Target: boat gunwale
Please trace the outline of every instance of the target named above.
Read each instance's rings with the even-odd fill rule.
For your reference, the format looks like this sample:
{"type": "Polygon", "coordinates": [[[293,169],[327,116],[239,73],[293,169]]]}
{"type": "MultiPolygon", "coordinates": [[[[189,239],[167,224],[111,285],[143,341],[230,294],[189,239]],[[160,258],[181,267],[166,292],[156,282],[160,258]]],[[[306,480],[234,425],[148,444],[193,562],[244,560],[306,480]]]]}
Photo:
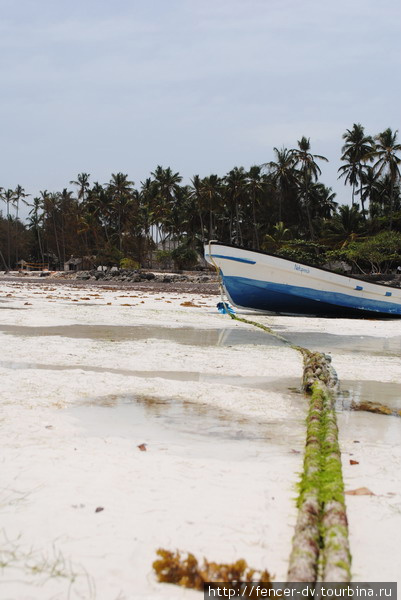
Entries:
{"type": "Polygon", "coordinates": [[[301,262],[290,259],[271,253],[264,251],[251,249],[236,245],[215,241],[217,240],[213,240],[205,243],[205,247],[212,245],[216,245],[231,248],[242,250],[246,252],[250,252],[283,260],[289,263],[296,264],[312,268],[348,279],[355,279],[358,281],[362,281],[369,284],[380,286],[384,288],[392,288],[401,291],[401,286],[392,285],[387,283],[376,282],[355,274],[349,275],[339,273],[324,267],[319,267],[307,262],[301,262]]]}

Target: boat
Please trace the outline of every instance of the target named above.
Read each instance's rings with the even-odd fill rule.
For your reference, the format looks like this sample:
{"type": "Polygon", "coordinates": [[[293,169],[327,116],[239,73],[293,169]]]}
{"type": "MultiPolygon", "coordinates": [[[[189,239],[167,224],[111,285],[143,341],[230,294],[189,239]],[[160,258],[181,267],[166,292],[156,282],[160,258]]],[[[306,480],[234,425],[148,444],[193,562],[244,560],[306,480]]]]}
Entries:
{"type": "Polygon", "coordinates": [[[220,272],[223,286],[229,300],[235,307],[271,313],[366,318],[388,317],[401,318],[401,289],[394,286],[366,281],[350,275],[336,273],[326,269],[296,262],[264,252],[252,250],[215,241],[211,241],[205,245],[205,259],[220,272]]]}

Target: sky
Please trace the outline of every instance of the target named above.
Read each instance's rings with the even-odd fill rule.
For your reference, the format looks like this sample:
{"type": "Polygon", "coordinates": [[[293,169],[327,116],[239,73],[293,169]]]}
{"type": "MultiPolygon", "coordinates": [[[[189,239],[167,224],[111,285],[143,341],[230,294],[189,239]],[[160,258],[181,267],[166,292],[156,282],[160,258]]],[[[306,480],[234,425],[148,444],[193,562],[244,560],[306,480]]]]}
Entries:
{"type": "Polygon", "coordinates": [[[82,172],[91,173],[91,181],[108,182],[113,172],[126,172],[138,187],[159,164],[179,172],[187,184],[194,175],[225,174],[235,166],[248,167],[273,160],[273,147],[295,147],[302,136],[310,137],[312,152],[326,156],[330,163],[321,163],[323,183],[333,188],[340,203],[350,202],[350,189],[337,179],[343,133],[356,122],[364,125],[366,133],[374,135],[388,127],[400,128],[401,2],[393,0],[172,0],[0,0],[0,187],[13,189],[19,184],[34,197],[41,190],[56,191],[68,186],[82,172]]]}

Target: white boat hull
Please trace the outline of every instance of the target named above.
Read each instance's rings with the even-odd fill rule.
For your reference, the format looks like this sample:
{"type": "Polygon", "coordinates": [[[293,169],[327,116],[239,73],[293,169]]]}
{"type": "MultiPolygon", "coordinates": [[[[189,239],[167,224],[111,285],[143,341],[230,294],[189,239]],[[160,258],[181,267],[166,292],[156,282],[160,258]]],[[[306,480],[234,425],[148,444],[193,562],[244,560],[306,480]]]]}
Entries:
{"type": "Polygon", "coordinates": [[[259,252],[252,251],[215,242],[205,245],[205,257],[208,262],[218,267],[221,273],[224,287],[230,300],[235,306],[260,311],[293,314],[314,314],[321,315],[371,317],[378,316],[401,317],[401,289],[389,286],[364,281],[259,252]]]}

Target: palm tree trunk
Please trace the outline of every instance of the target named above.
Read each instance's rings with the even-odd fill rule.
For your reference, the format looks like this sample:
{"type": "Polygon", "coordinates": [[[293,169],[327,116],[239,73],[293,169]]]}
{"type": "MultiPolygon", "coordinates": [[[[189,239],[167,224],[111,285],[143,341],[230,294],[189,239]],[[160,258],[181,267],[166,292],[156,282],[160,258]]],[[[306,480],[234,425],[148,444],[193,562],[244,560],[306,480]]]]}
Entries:
{"type": "Polygon", "coordinates": [[[394,179],[392,175],[391,174],[391,178],[390,197],[390,217],[389,228],[390,232],[392,230],[393,218],[393,205],[394,185],[394,179]]]}
{"type": "Polygon", "coordinates": [[[201,239],[203,243],[204,241],[204,226],[203,222],[202,213],[201,209],[199,208],[200,228],[201,226],[201,239]]]}
{"type": "Polygon", "coordinates": [[[308,223],[311,239],[313,242],[315,235],[314,237],[314,232],[312,220],[310,212],[309,198],[309,194],[308,185],[306,185],[305,190],[305,203],[307,215],[308,223]]]}
{"type": "Polygon", "coordinates": [[[43,265],[44,263],[44,254],[42,245],[40,236],[39,227],[36,228],[36,229],[38,240],[39,249],[42,261],[43,265]]]}
{"type": "Polygon", "coordinates": [[[17,266],[18,264],[18,221],[19,207],[18,198],[16,201],[16,215],[15,234],[15,262],[17,266]]]}
{"type": "Polygon", "coordinates": [[[10,232],[10,222],[9,205],[9,201],[7,201],[7,240],[8,260],[8,269],[11,270],[11,251],[10,232]]]}
{"type": "Polygon", "coordinates": [[[57,252],[59,264],[59,268],[61,264],[61,259],[60,250],[57,232],[56,223],[54,213],[53,216],[53,224],[55,237],[57,252]]]}
{"type": "Polygon", "coordinates": [[[363,219],[366,221],[365,209],[364,204],[364,198],[362,192],[363,187],[362,176],[362,167],[360,163],[359,167],[359,171],[360,191],[360,195],[362,211],[363,219]]]}
{"type": "Polygon", "coordinates": [[[253,223],[254,228],[255,240],[255,244],[257,251],[259,248],[259,243],[257,227],[256,220],[256,216],[255,199],[255,195],[253,192],[252,201],[253,223]]]}
{"type": "Polygon", "coordinates": [[[283,195],[283,191],[281,186],[280,185],[279,196],[279,207],[278,221],[281,222],[282,220],[282,213],[283,195]]]}

